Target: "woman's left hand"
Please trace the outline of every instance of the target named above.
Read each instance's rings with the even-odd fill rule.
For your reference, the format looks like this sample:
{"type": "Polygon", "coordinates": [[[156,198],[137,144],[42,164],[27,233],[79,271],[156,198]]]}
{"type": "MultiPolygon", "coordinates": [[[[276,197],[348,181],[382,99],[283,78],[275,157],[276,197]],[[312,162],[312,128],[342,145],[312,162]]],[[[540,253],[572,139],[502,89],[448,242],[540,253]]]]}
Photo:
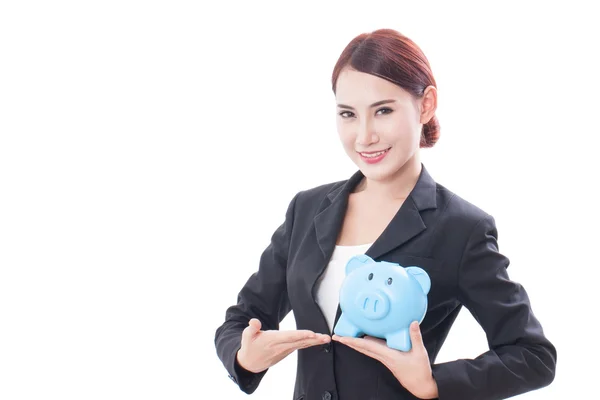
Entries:
{"type": "Polygon", "coordinates": [[[421,334],[419,324],[415,320],[410,327],[410,334],[412,345],[411,351],[404,352],[388,347],[385,340],[371,337],[358,338],[346,337],[335,335],[331,338],[381,362],[389,369],[402,385],[414,395],[422,399],[433,399],[438,397],[438,392],[437,385],[432,375],[432,371],[427,351],[424,345],[421,334]]]}

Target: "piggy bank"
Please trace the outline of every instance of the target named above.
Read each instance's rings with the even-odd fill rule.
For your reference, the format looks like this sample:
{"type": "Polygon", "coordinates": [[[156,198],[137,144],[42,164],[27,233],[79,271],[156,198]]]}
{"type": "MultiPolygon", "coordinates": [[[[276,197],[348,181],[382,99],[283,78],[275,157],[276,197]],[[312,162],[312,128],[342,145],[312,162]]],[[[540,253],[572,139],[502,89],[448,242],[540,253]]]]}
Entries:
{"type": "Polygon", "coordinates": [[[366,255],[358,255],[351,258],[346,265],[346,276],[342,284],[339,301],[342,313],[334,328],[334,333],[341,336],[359,337],[363,334],[386,339],[388,347],[403,351],[408,351],[412,348],[409,332],[410,324],[414,321],[421,323],[426,313],[428,303],[427,297],[431,284],[428,274],[422,269],[415,266],[403,267],[398,264],[384,261],[377,262],[366,255]]]}

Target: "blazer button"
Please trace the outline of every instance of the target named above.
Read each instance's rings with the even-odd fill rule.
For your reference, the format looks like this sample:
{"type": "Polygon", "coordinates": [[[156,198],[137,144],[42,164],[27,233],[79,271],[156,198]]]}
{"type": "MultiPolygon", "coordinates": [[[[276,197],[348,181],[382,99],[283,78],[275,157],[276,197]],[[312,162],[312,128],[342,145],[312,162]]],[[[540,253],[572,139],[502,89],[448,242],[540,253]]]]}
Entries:
{"type": "Polygon", "coordinates": [[[331,343],[328,343],[323,345],[323,352],[328,353],[331,351],[331,343]]]}
{"type": "Polygon", "coordinates": [[[331,400],[332,398],[332,396],[330,392],[326,391],[322,394],[322,400],[331,400]]]}

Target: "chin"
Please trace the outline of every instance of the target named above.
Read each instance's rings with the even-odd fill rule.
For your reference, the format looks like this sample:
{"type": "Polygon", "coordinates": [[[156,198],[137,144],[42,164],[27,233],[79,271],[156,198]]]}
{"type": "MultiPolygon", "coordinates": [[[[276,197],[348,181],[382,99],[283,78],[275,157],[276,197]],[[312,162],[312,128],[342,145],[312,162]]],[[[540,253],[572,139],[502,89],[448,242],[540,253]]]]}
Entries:
{"type": "Polygon", "coordinates": [[[367,165],[367,166],[362,165],[358,165],[363,175],[370,180],[377,181],[385,181],[394,176],[398,172],[399,168],[380,168],[367,165]]]}

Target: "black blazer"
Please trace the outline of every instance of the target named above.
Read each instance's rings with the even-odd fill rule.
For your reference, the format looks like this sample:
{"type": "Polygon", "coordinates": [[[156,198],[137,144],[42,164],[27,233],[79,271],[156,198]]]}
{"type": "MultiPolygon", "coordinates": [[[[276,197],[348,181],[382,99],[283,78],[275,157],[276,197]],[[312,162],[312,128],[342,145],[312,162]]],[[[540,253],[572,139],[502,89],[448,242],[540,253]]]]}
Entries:
{"type": "MultiPolygon", "coordinates": [[[[542,327],[532,312],[528,295],[521,285],[509,279],[507,274],[508,258],[499,252],[494,218],[435,182],[422,164],[422,171],[416,185],[388,226],[366,253],[374,259],[419,266],[427,271],[431,279],[427,313],[421,324],[423,339],[431,361],[441,400],[502,399],[546,386],[554,380],[557,350],[544,335],[542,327]],[[434,364],[437,355],[462,306],[468,309],[485,331],[490,350],[476,358],[434,364]]],[[[349,195],[364,175],[358,170],[350,179],[320,186],[297,193],[289,205],[284,223],[274,232],[270,244],[261,256],[258,271],[251,276],[239,294],[237,304],[227,309],[224,323],[216,330],[215,343],[217,354],[232,378],[246,394],[254,392],[266,371],[256,374],[243,370],[235,361],[243,330],[252,317],[260,319],[264,330],[278,329],[280,322],[292,309],[298,328],[321,333],[331,333],[315,298],[315,284],[327,265],[333,251],[344,218],[349,195]]],[[[380,362],[337,342],[299,350],[293,400],[384,400],[415,399],[380,362]]]]}

